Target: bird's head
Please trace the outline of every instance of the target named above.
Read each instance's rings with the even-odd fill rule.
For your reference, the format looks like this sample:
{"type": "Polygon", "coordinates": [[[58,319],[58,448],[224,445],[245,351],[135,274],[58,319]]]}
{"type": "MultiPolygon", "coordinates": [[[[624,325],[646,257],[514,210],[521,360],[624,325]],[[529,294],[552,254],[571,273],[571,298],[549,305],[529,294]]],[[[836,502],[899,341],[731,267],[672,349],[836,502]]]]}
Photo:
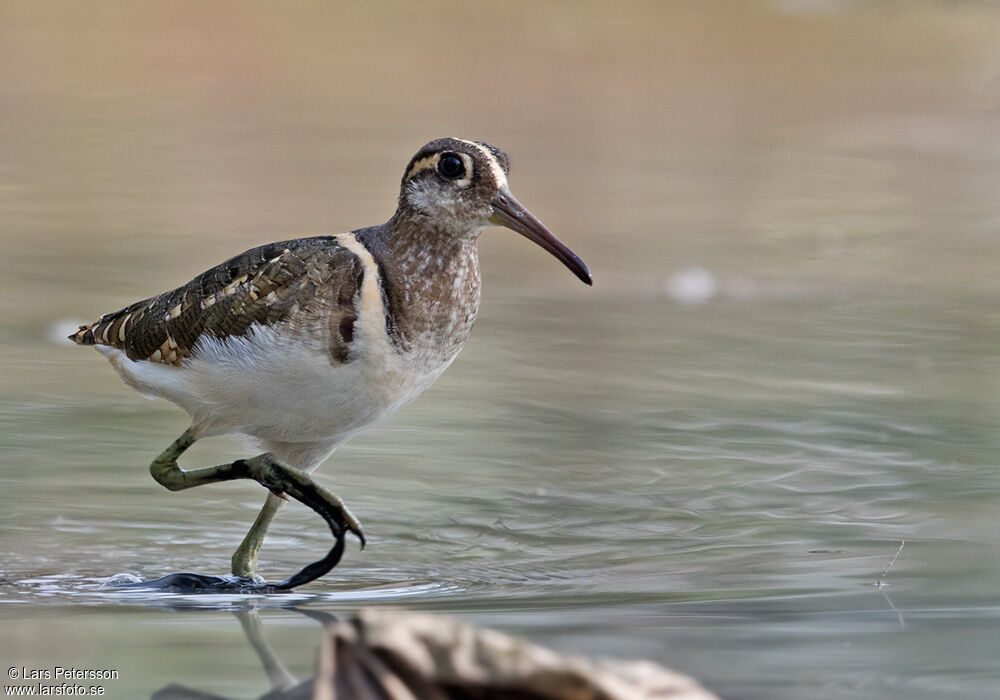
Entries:
{"type": "Polygon", "coordinates": [[[500,225],[520,233],[550,252],[586,284],[592,284],[592,276],[586,264],[556,237],[512,195],[508,186],[509,159],[504,152],[489,144],[454,138],[444,138],[429,142],[417,152],[407,166],[401,185],[398,214],[417,220],[455,237],[474,236],[490,224],[500,225]]]}

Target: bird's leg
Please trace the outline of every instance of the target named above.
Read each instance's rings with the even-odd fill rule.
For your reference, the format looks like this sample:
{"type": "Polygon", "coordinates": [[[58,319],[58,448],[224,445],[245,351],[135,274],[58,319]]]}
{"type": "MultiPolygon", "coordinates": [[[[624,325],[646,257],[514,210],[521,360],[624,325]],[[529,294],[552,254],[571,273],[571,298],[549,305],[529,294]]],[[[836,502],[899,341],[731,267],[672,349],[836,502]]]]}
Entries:
{"type": "Polygon", "coordinates": [[[287,691],[294,687],[297,683],[296,679],[285,666],[264,638],[262,622],[256,609],[241,609],[234,612],[239,621],[247,640],[258,656],[268,679],[272,693],[280,696],[280,691],[287,691]]]}
{"type": "Polygon", "coordinates": [[[359,522],[344,505],[341,499],[320,486],[308,475],[279,461],[268,452],[249,459],[243,459],[227,464],[191,470],[183,470],[176,461],[197,439],[190,427],[150,464],[150,473],[158,483],[174,492],[206,484],[239,479],[253,479],[280,497],[289,496],[303,503],[321,515],[328,524],[336,540],[336,544],[324,559],[309,565],[274,588],[287,589],[303,584],[325,574],[336,565],[343,550],[343,537],[347,529],[357,535],[363,547],[365,538],[359,522]]]}
{"type": "Polygon", "coordinates": [[[257,573],[258,556],[270,525],[285,500],[272,493],[268,493],[264,504],[254,523],[232,557],[231,570],[234,575],[246,578],[254,578],[257,573]]]}

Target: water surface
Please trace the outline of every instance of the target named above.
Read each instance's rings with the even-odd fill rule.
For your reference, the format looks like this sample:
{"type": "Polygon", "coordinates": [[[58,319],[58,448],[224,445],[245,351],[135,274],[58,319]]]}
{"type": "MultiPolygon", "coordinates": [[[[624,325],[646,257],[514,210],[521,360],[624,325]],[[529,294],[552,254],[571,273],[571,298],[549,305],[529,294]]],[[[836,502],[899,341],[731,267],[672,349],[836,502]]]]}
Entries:
{"type": "MultiPolygon", "coordinates": [[[[800,3],[631,5],[614,16],[595,6],[523,6],[413,15],[401,4],[342,14],[303,5],[282,14],[110,9],[68,19],[59,5],[5,10],[0,169],[0,277],[0,661],[6,666],[117,668],[107,696],[142,699],[173,683],[228,697],[259,697],[270,685],[244,629],[257,626],[292,677],[312,676],[319,633],[316,612],[345,616],[358,606],[389,604],[456,615],[569,652],[655,660],[694,676],[725,698],[988,698],[1000,687],[1000,447],[999,142],[997,11],[968,3],[926,3],[904,12],[899,6],[800,3]],[[69,326],[185,281],[225,257],[266,240],[372,224],[389,216],[402,166],[423,141],[450,132],[493,140],[514,154],[513,191],[593,266],[596,284],[591,290],[518,237],[490,230],[482,243],[485,299],[473,337],[460,359],[421,400],[347,444],[317,473],[364,521],[371,542],[363,553],[353,544],[333,574],[288,596],[186,596],[112,592],[101,585],[112,574],[221,573],[263,499],[260,487],[235,482],[172,495],[152,482],[145,465],[186,427],[180,409],[131,393],[96,353],[56,342],[69,326]],[[441,31],[453,38],[453,49],[502,49],[505,68],[484,86],[477,62],[457,66],[431,47],[406,43],[441,31]],[[903,540],[907,543],[879,589],[874,585],[903,540]],[[461,31],[472,24],[494,28],[485,39],[461,31]]],[[[315,516],[295,504],[282,511],[263,552],[264,574],[277,580],[326,550],[328,536],[315,516]]],[[[248,453],[239,439],[216,439],[194,446],[186,465],[215,464],[248,453]]]]}

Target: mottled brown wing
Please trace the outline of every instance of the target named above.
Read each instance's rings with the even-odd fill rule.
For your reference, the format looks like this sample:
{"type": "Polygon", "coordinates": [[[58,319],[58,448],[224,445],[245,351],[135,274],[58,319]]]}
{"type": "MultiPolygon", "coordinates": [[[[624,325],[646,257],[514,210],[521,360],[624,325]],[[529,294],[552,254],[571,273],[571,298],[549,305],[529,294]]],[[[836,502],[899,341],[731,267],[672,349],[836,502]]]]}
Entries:
{"type": "Polygon", "coordinates": [[[141,301],[81,328],[71,339],[82,345],[105,345],[123,350],[130,359],[177,365],[191,354],[198,340],[206,334],[219,339],[244,335],[253,324],[270,325],[311,312],[313,316],[302,321],[315,324],[318,330],[329,329],[331,358],[339,362],[347,362],[356,318],[356,299],[363,278],[363,265],[356,255],[336,242],[335,237],[317,237],[274,243],[249,250],[203,273],[187,284],[169,292],[141,301]]]}

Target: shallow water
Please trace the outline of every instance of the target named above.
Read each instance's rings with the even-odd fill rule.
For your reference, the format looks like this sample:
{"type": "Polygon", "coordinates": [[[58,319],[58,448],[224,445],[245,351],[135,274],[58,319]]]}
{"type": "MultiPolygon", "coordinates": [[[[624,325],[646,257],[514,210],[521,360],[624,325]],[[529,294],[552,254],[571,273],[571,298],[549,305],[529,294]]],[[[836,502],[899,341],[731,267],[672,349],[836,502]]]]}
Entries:
{"type": "MultiPolygon", "coordinates": [[[[360,605],[397,605],[461,616],[569,652],[655,660],[694,676],[724,698],[988,698],[1000,687],[1000,454],[999,151],[997,13],[985,6],[928,3],[911,12],[826,3],[820,16],[790,11],[811,3],[634,6],[618,18],[594,8],[483,10],[408,16],[404,6],[358,11],[351,25],[385,29],[371,40],[391,58],[413,31],[442,26],[467,49],[466,22],[489,22],[517,44],[491,93],[478,92],[474,66],[459,67],[452,80],[479,100],[461,103],[451,82],[425,78],[449,64],[425,48],[398,74],[342,60],[360,39],[313,8],[282,15],[245,14],[234,27],[218,16],[96,13],[66,29],[57,6],[11,14],[0,32],[7,53],[0,120],[11,134],[0,162],[0,273],[5,291],[0,303],[0,658],[4,666],[116,668],[106,696],[142,699],[173,683],[231,697],[258,697],[270,684],[245,630],[257,622],[275,654],[298,680],[311,677],[319,637],[316,611],[345,616],[360,605]],[[388,216],[399,171],[422,141],[449,131],[485,137],[514,152],[514,192],[595,268],[592,290],[523,241],[494,230],[483,236],[485,300],[472,340],[453,368],[418,402],[344,446],[317,474],[363,519],[370,541],[362,553],[352,541],[341,565],[323,580],[284,596],[190,596],[113,591],[101,585],[113,574],[221,573],[263,499],[258,486],[233,483],[171,495],[150,480],[145,465],[186,426],[180,410],[130,393],[96,353],[56,342],[69,326],[184,281],[212,263],[264,240],[373,223],[388,216]],[[364,107],[359,115],[343,108],[345,94],[364,107]],[[906,540],[882,587],[874,584],[906,540]],[[372,96],[363,75],[385,88],[372,96]]],[[[326,550],[328,535],[317,518],[295,504],[282,511],[263,552],[264,575],[277,580],[326,550]]],[[[196,444],[186,464],[215,464],[247,453],[238,439],[196,444]]]]}

